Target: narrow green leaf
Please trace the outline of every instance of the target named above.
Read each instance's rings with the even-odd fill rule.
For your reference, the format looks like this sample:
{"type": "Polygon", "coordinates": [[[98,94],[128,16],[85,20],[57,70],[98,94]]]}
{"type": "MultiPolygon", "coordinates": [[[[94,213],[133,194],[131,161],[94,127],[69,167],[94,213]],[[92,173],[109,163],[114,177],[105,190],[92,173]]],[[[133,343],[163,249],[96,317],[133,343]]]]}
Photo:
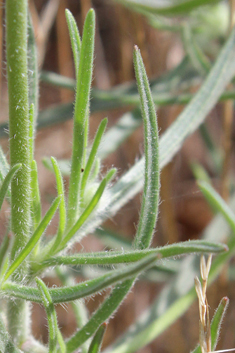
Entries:
{"type": "Polygon", "coordinates": [[[57,333],[59,329],[58,329],[56,312],[48,289],[44,282],[41,279],[37,278],[35,278],[39,292],[47,315],[48,326],[49,336],[49,347],[48,353],[56,353],[57,339],[57,333]]]}
{"type": "Polygon", "coordinates": [[[79,61],[81,49],[81,41],[78,28],[75,20],[71,12],[67,9],[66,9],[65,13],[68,27],[69,31],[71,44],[72,48],[75,66],[75,71],[77,79],[78,77],[79,61]]]}
{"type": "Polygon", "coordinates": [[[60,330],[58,327],[57,332],[57,338],[60,348],[60,353],[66,353],[66,345],[60,330]]]}
{"type": "Polygon", "coordinates": [[[116,172],[116,168],[112,168],[107,174],[100,184],[95,194],[86,208],[72,228],[70,229],[61,242],[60,247],[59,245],[58,251],[62,250],[84,223],[88,218],[95,208],[100,200],[106,187],[113,176],[116,172]]]}
{"type": "Polygon", "coordinates": [[[145,144],[144,142],[145,154],[145,178],[143,194],[140,217],[137,231],[134,242],[135,248],[142,249],[149,247],[152,239],[152,236],[155,230],[155,226],[157,218],[158,210],[160,186],[159,152],[159,144],[157,120],[154,103],[152,97],[147,76],[145,70],[139,49],[135,45],[134,52],[134,64],[137,83],[140,96],[141,110],[144,123],[144,136],[145,144]]]}
{"type": "MultiPolygon", "coordinates": [[[[101,291],[108,287],[120,282],[124,281],[129,278],[136,276],[141,272],[147,269],[152,266],[158,259],[156,255],[150,255],[145,258],[134,264],[129,265],[117,270],[111,271],[104,275],[98,277],[94,279],[86,281],[70,287],[55,288],[49,289],[50,295],[54,304],[72,301],[78,299],[86,297],[92,295],[97,292],[101,291]]],[[[1,290],[2,294],[10,297],[14,297],[24,299],[30,301],[37,302],[41,303],[41,298],[38,290],[34,288],[21,285],[11,282],[6,282],[2,284],[1,290]]]]}
{"type": "MultiPolygon", "coordinates": [[[[136,46],[134,54],[134,61],[137,80],[141,101],[141,108],[144,121],[145,139],[145,155],[146,159],[145,170],[145,175],[144,196],[142,202],[140,220],[135,241],[135,246],[140,249],[147,248],[150,244],[156,221],[158,209],[159,189],[159,169],[158,162],[159,158],[158,145],[158,133],[155,109],[150,90],[142,59],[137,47],[136,46]]],[[[121,286],[115,287],[111,294],[103,303],[91,318],[87,324],[77,333],[68,340],[67,347],[68,353],[72,352],[90,337],[96,330],[97,326],[111,316],[121,303],[133,285],[135,277],[134,277],[123,282],[121,286]]]]}
{"type": "MultiPolygon", "coordinates": [[[[226,312],[229,302],[228,298],[226,297],[224,297],[220,302],[218,307],[211,322],[211,346],[213,351],[215,350],[219,337],[220,332],[220,328],[226,312]]],[[[201,353],[201,349],[199,345],[191,352],[194,353],[201,353]]]]}
{"type": "MultiPolygon", "coordinates": [[[[146,159],[145,170],[145,175],[144,196],[142,202],[140,219],[138,227],[137,234],[135,241],[135,246],[139,249],[147,248],[150,244],[156,221],[158,209],[159,193],[159,168],[158,163],[159,159],[158,142],[158,133],[155,109],[151,94],[147,77],[141,56],[137,47],[136,46],[134,53],[134,60],[138,89],[140,94],[142,115],[144,120],[145,142],[145,155],[146,159]]],[[[112,315],[112,314],[119,306],[133,285],[135,278],[133,275],[133,278],[125,281],[119,286],[115,287],[110,296],[106,299],[84,327],[77,333],[70,338],[67,343],[67,349],[68,353],[72,352],[81,344],[85,342],[89,337],[93,335],[99,325],[112,315]]]]}
{"type": "Polygon", "coordinates": [[[37,164],[35,160],[32,160],[31,165],[31,191],[32,197],[31,195],[32,209],[32,215],[34,227],[34,231],[37,228],[41,220],[41,208],[40,193],[38,181],[38,177],[37,164]]]}
{"type": "Polygon", "coordinates": [[[1,209],[3,202],[8,190],[10,184],[17,171],[21,168],[22,164],[18,163],[19,164],[15,164],[9,171],[5,177],[1,186],[0,193],[0,209],[1,209]]]}
{"type": "Polygon", "coordinates": [[[124,281],[119,285],[115,287],[107,299],[106,299],[92,316],[85,326],[82,328],[66,341],[67,353],[72,353],[92,336],[97,330],[97,326],[102,324],[106,320],[110,317],[119,306],[127,294],[130,290],[133,284],[133,277],[131,279],[124,281]]]}
{"type": "Polygon", "coordinates": [[[10,242],[10,237],[8,232],[6,233],[4,237],[1,244],[0,251],[0,270],[2,270],[2,268],[1,268],[4,262],[4,258],[7,252],[10,242]]]}
{"type": "MultiPolygon", "coordinates": [[[[60,171],[63,177],[64,176],[69,176],[70,174],[70,164],[71,164],[69,159],[61,159],[57,161],[60,171]]],[[[51,158],[45,157],[42,160],[44,166],[49,170],[53,172],[54,172],[54,169],[51,160],[51,158]]]]}
{"type": "Polygon", "coordinates": [[[151,13],[149,14],[172,15],[177,15],[186,13],[191,11],[196,8],[204,5],[213,4],[218,0],[165,0],[164,2],[161,0],[115,0],[124,5],[129,7],[133,10],[146,14],[151,13]]]}
{"type": "Polygon", "coordinates": [[[217,244],[204,241],[196,240],[173,244],[159,248],[144,250],[126,251],[110,251],[90,253],[83,253],[77,254],[73,256],[60,256],[52,257],[41,264],[45,266],[66,265],[74,266],[81,265],[96,265],[103,264],[101,265],[126,263],[135,262],[140,260],[151,254],[159,255],[159,259],[167,258],[172,257],[193,253],[219,253],[224,251],[228,251],[227,245],[221,244],[217,244]]]}
{"type": "Polygon", "coordinates": [[[223,321],[227,308],[229,304],[229,299],[226,297],[224,297],[220,302],[218,307],[215,313],[211,323],[211,344],[212,350],[215,350],[219,337],[221,325],[223,321]]]}
{"type": "Polygon", "coordinates": [[[93,62],[95,29],[95,14],[92,8],[88,13],[85,21],[82,41],[80,58],[77,79],[76,95],[74,117],[73,142],[73,146],[71,166],[71,173],[69,187],[67,229],[71,228],[77,219],[80,199],[80,187],[83,164],[84,150],[87,137],[87,123],[89,108],[90,90],[91,86],[93,62]]]}
{"type": "Polygon", "coordinates": [[[6,280],[20,265],[33,249],[39,240],[49,224],[57,209],[59,205],[60,201],[60,197],[57,197],[53,202],[49,209],[42,220],[37,228],[31,237],[28,242],[15,259],[10,266],[8,270],[5,275],[4,280],[6,280]]]}
{"type": "Polygon", "coordinates": [[[59,221],[58,230],[55,242],[54,243],[54,250],[58,247],[62,239],[62,237],[64,233],[66,225],[66,211],[65,196],[63,179],[60,170],[59,166],[55,158],[51,157],[51,162],[53,166],[56,179],[57,189],[58,196],[62,197],[61,198],[61,201],[59,207],[59,217],[60,215],[59,221]]]}
{"type": "Polygon", "coordinates": [[[99,126],[95,137],[93,143],[86,165],[84,169],[83,175],[81,183],[81,198],[83,199],[86,186],[93,164],[97,154],[98,149],[100,145],[101,140],[107,125],[108,120],[106,118],[102,120],[99,126]]]}
{"type": "Polygon", "coordinates": [[[198,185],[203,194],[211,206],[212,206],[213,210],[215,209],[222,214],[230,226],[234,234],[235,234],[235,215],[231,209],[218,193],[215,190],[211,185],[206,182],[202,181],[197,183],[199,184],[198,185]]]}
{"type": "Polygon", "coordinates": [[[191,163],[191,165],[190,166],[196,180],[200,181],[204,181],[208,183],[212,182],[211,181],[210,177],[206,170],[205,169],[201,164],[195,163],[191,163]]]}
{"type": "Polygon", "coordinates": [[[88,353],[99,353],[100,351],[103,338],[106,328],[106,323],[103,323],[98,329],[91,343],[89,348],[88,353]]]}
{"type": "MultiPolygon", "coordinates": [[[[205,119],[208,113],[213,107],[226,86],[233,77],[235,70],[235,63],[234,59],[235,53],[235,27],[229,38],[204,83],[191,102],[178,117],[174,123],[167,130],[160,139],[160,167],[162,168],[169,163],[169,162],[182,146],[185,139],[194,132],[205,119]]],[[[106,204],[100,206],[98,213],[92,217],[84,230],[88,233],[114,214],[143,188],[143,182],[144,158],[142,158],[125,174],[124,174],[110,190],[110,197],[106,204]]]]}

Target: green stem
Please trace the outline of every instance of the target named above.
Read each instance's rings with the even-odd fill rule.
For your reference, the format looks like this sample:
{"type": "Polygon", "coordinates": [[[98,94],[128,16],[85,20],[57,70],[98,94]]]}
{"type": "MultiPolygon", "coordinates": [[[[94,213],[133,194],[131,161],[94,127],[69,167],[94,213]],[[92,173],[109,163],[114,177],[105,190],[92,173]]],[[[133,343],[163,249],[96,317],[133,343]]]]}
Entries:
{"type": "MultiPolygon", "coordinates": [[[[9,129],[10,151],[10,161],[11,167],[21,162],[22,167],[17,173],[11,184],[11,230],[14,236],[11,258],[13,260],[18,250],[24,246],[28,240],[30,223],[30,177],[28,133],[29,128],[28,107],[28,88],[27,65],[27,0],[6,0],[6,38],[7,60],[8,89],[9,93],[9,129]]],[[[10,301],[8,306],[9,320],[8,325],[10,334],[18,345],[26,338],[27,330],[27,316],[25,303],[20,300],[15,301],[10,301]]],[[[17,282],[21,281],[25,275],[25,271],[21,267],[21,271],[17,273],[15,278],[17,282]]]]}
{"type": "Polygon", "coordinates": [[[26,244],[29,232],[30,218],[30,204],[29,200],[30,190],[30,186],[29,146],[28,139],[29,141],[28,94],[27,63],[27,0],[6,0],[6,7],[7,35],[7,67],[8,79],[9,101],[9,128],[10,150],[10,159],[11,167],[18,163],[22,163],[22,167],[17,173],[12,182],[11,189],[11,211],[12,231],[15,236],[11,257],[14,258],[15,254],[22,245],[26,244]]]}

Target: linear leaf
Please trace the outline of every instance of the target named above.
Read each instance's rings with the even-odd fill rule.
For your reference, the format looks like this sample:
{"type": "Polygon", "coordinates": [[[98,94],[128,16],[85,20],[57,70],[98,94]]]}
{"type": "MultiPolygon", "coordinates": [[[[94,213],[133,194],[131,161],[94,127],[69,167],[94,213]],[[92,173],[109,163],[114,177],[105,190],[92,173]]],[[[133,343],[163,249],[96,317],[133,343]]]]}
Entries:
{"type": "Polygon", "coordinates": [[[58,230],[55,242],[54,243],[54,249],[56,249],[59,245],[62,239],[62,237],[64,233],[66,225],[66,211],[65,196],[63,179],[60,170],[59,166],[55,158],[51,157],[51,163],[52,163],[56,179],[57,189],[58,196],[62,197],[61,198],[61,201],[59,207],[59,221],[58,230]]]}
{"type": "Polygon", "coordinates": [[[116,168],[112,168],[107,174],[100,184],[97,190],[86,208],[77,221],[68,232],[63,239],[58,250],[58,251],[62,250],[71,239],[74,235],[81,227],[88,218],[95,208],[100,200],[106,187],[113,176],[116,172],[116,168]]]}
{"type": "Polygon", "coordinates": [[[159,144],[157,120],[155,108],[143,62],[140,52],[137,46],[134,47],[134,62],[135,72],[140,98],[142,115],[144,123],[144,136],[145,144],[144,142],[145,156],[145,178],[141,209],[139,222],[134,242],[135,248],[142,249],[149,247],[155,228],[158,212],[160,185],[159,153],[159,144]]]}
{"type": "Polygon", "coordinates": [[[37,278],[35,278],[39,292],[47,315],[48,326],[49,336],[49,345],[48,349],[49,349],[48,353],[56,353],[57,339],[57,333],[59,329],[58,329],[56,312],[53,303],[48,289],[44,282],[41,279],[37,278]]]}
{"type": "Polygon", "coordinates": [[[88,353],[99,353],[100,351],[101,346],[103,338],[106,328],[106,323],[105,323],[100,326],[95,334],[94,338],[93,338],[89,348],[88,353]]]}
{"type": "Polygon", "coordinates": [[[4,263],[4,259],[6,255],[9,248],[10,242],[10,237],[8,232],[6,233],[1,243],[0,250],[0,270],[2,270],[2,268],[1,268],[4,263]]]}
{"type": "MultiPolygon", "coordinates": [[[[225,87],[233,77],[235,70],[235,63],[234,59],[235,53],[235,27],[217,59],[206,80],[193,99],[175,121],[160,138],[160,167],[162,168],[169,163],[169,162],[182,146],[186,138],[192,134],[205,119],[207,115],[216,103],[219,97],[222,93],[225,87]]],[[[144,158],[142,158],[125,174],[124,174],[110,190],[109,200],[106,204],[99,207],[99,212],[91,219],[85,230],[87,233],[101,224],[105,220],[114,214],[143,188],[143,182],[144,158]]]]}
{"type": "Polygon", "coordinates": [[[90,90],[91,86],[93,62],[94,50],[95,24],[95,14],[92,8],[88,13],[85,21],[82,41],[77,80],[76,94],[74,116],[73,144],[70,181],[69,186],[67,224],[67,229],[69,229],[74,223],[77,217],[80,199],[80,195],[81,171],[84,161],[83,162],[85,144],[87,139],[87,125],[89,109],[90,90]]]}
{"type": "Polygon", "coordinates": [[[189,12],[198,7],[203,5],[214,4],[216,0],[164,0],[164,2],[161,0],[115,0],[118,2],[129,7],[134,10],[138,11],[145,14],[145,13],[165,15],[177,15],[189,12]]]}
{"type": "Polygon", "coordinates": [[[215,209],[222,214],[230,226],[233,231],[234,235],[235,233],[235,215],[229,206],[215,190],[210,184],[204,181],[200,181],[199,183],[198,181],[198,185],[203,194],[209,203],[213,208],[213,210],[215,209]]]}
{"type": "MultiPolygon", "coordinates": [[[[66,302],[71,301],[89,296],[95,293],[103,290],[108,287],[113,285],[126,279],[137,275],[151,266],[157,261],[157,255],[151,255],[146,258],[141,260],[137,263],[126,266],[118,270],[111,271],[106,274],[91,280],[86,281],[70,287],[55,288],[49,289],[52,300],[54,304],[66,302]]],[[[19,298],[35,302],[41,302],[41,298],[38,290],[34,288],[21,285],[11,282],[5,282],[1,288],[2,293],[7,296],[19,298]]]]}
{"type": "Polygon", "coordinates": [[[78,75],[79,63],[81,48],[81,41],[79,31],[75,20],[71,12],[67,9],[66,9],[65,13],[68,27],[69,29],[70,38],[73,54],[75,66],[76,78],[78,75]]]}
{"type": "MultiPolygon", "coordinates": [[[[235,36],[235,29],[220,54],[207,79],[192,101],[186,108],[176,121],[167,131],[160,140],[160,166],[162,167],[167,164],[179,149],[187,136],[197,129],[200,124],[205,118],[207,114],[212,108],[223,91],[226,85],[233,77],[235,68],[234,62],[235,36]],[[179,130],[184,129],[184,134],[179,130]]],[[[90,223],[85,228],[86,232],[92,230],[102,223],[107,218],[114,214],[132,197],[141,190],[143,183],[142,177],[144,160],[142,159],[121,178],[112,189],[109,201],[105,206],[100,207],[101,215],[96,215],[90,223]]],[[[131,280],[122,284],[123,295],[120,299],[120,293],[116,288],[112,293],[109,300],[106,300],[103,304],[92,317],[86,326],[75,336],[71,339],[79,339],[80,345],[95,332],[97,322],[101,323],[106,320],[119,305],[131,287],[131,280]],[[100,322],[101,317],[103,321],[100,322]]],[[[189,294],[183,298],[189,298],[184,303],[179,311],[173,311],[174,315],[167,315],[167,327],[178,317],[182,314],[194,299],[196,296],[189,294]]],[[[149,342],[153,339],[150,334],[149,342]]]]}
{"type": "Polygon", "coordinates": [[[37,228],[31,237],[28,242],[15,259],[10,266],[8,270],[5,275],[4,280],[6,280],[18,267],[30,253],[38,242],[49,224],[57,209],[59,205],[60,201],[60,197],[57,197],[53,202],[49,209],[42,220],[37,228]]]}
{"type": "Polygon", "coordinates": [[[80,253],[73,256],[59,256],[53,257],[45,261],[44,265],[48,266],[63,265],[68,265],[72,266],[83,265],[115,264],[135,262],[151,254],[159,255],[159,259],[173,257],[191,253],[219,253],[228,250],[226,245],[222,244],[217,244],[204,241],[196,240],[173,244],[159,248],[145,250],[125,251],[110,251],[90,253],[80,253]]]}
{"type": "MultiPolygon", "coordinates": [[[[145,173],[144,194],[142,202],[140,219],[135,240],[135,247],[141,249],[149,247],[152,238],[153,230],[155,226],[158,211],[159,193],[160,184],[159,177],[159,166],[158,133],[157,122],[154,103],[152,98],[148,80],[140,53],[137,47],[135,47],[134,54],[134,61],[136,76],[141,103],[142,116],[144,121],[145,149],[145,155],[146,159],[145,168],[145,173]]],[[[85,342],[88,338],[94,334],[98,325],[102,324],[105,320],[109,318],[121,303],[131,288],[136,278],[134,277],[123,282],[121,286],[116,286],[109,297],[105,300],[89,321],[80,331],[76,333],[68,340],[67,345],[68,353],[72,352],[81,344],[85,342]]]]}
{"type": "MultiPolygon", "coordinates": [[[[211,345],[213,352],[215,348],[219,338],[220,329],[225,313],[229,303],[229,301],[227,297],[223,297],[218,307],[211,322],[211,345]]],[[[201,353],[201,349],[199,345],[191,352],[194,353],[201,353]]]]}
{"type": "Polygon", "coordinates": [[[1,209],[3,202],[8,190],[10,184],[13,178],[19,169],[21,168],[22,164],[18,163],[19,164],[15,164],[9,171],[5,177],[1,186],[0,191],[0,209],[1,209]]]}
{"type": "Polygon", "coordinates": [[[81,198],[83,199],[86,186],[91,170],[97,154],[98,149],[100,145],[101,140],[107,125],[108,120],[106,118],[102,120],[99,126],[95,137],[93,143],[87,162],[85,166],[81,183],[81,198]]]}
{"type": "Polygon", "coordinates": [[[31,195],[32,209],[32,215],[34,226],[34,230],[37,228],[41,220],[41,207],[40,194],[38,182],[38,177],[37,164],[35,160],[32,160],[31,165],[31,191],[32,197],[31,195]]]}
{"type": "Polygon", "coordinates": [[[219,337],[221,325],[223,321],[227,308],[229,304],[229,299],[226,297],[224,297],[220,302],[218,307],[215,313],[211,323],[211,344],[212,350],[215,350],[219,337]]]}

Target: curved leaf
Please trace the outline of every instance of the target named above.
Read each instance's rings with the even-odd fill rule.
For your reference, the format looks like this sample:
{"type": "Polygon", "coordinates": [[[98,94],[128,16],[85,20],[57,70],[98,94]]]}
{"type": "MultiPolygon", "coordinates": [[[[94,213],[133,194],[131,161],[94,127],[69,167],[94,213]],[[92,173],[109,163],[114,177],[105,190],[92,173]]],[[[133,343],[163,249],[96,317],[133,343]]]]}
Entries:
{"type": "Polygon", "coordinates": [[[158,255],[160,259],[178,256],[191,253],[219,253],[228,250],[227,246],[223,244],[217,244],[204,241],[188,241],[185,242],[173,244],[159,248],[150,249],[146,250],[125,251],[110,251],[90,253],[80,253],[73,256],[56,256],[44,261],[42,265],[46,266],[65,265],[75,266],[80,265],[98,265],[115,264],[135,262],[152,254],[158,255]]]}
{"type": "MultiPolygon", "coordinates": [[[[104,275],[94,279],[80,283],[74,286],[68,287],[59,288],[55,288],[49,289],[50,295],[54,304],[58,303],[62,303],[75,300],[83,297],[89,296],[110,286],[118,282],[121,282],[127,279],[137,275],[141,272],[152,266],[158,259],[156,255],[150,255],[146,258],[141,260],[133,265],[133,264],[121,269],[112,271],[104,275]]],[[[12,282],[6,282],[2,284],[1,290],[2,294],[10,297],[14,297],[24,299],[30,301],[37,302],[41,303],[41,298],[40,294],[38,290],[32,287],[23,286],[12,282]]]]}
{"type": "Polygon", "coordinates": [[[134,54],[134,62],[136,78],[140,97],[142,115],[144,123],[144,137],[145,141],[144,145],[145,151],[145,178],[141,209],[139,222],[134,242],[135,248],[142,249],[149,247],[152,239],[152,236],[155,230],[155,226],[157,218],[158,210],[160,187],[159,151],[159,144],[157,120],[155,108],[150,89],[148,80],[140,53],[139,49],[135,45],[134,54]]]}
{"type": "Polygon", "coordinates": [[[104,322],[98,329],[91,343],[89,348],[88,353],[99,353],[100,351],[101,346],[103,338],[106,329],[106,325],[104,322]]]}

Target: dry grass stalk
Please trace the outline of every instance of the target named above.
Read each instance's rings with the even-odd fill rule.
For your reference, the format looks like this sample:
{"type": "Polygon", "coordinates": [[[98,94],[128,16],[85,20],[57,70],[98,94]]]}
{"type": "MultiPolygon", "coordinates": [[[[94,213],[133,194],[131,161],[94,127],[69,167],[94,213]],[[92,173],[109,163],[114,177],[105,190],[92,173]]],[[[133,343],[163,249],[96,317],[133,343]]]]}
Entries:
{"type": "Polygon", "coordinates": [[[209,307],[206,294],[208,278],[212,259],[212,255],[210,254],[207,261],[203,255],[201,256],[200,267],[200,271],[202,282],[195,276],[195,287],[199,302],[199,314],[200,318],[199,323],[199,342],[201,349],[201,353],[217,353],[230,352],[235,351],[235,348],[223,350],[211,351],[211,331],[209,313],[209,307]]]}

